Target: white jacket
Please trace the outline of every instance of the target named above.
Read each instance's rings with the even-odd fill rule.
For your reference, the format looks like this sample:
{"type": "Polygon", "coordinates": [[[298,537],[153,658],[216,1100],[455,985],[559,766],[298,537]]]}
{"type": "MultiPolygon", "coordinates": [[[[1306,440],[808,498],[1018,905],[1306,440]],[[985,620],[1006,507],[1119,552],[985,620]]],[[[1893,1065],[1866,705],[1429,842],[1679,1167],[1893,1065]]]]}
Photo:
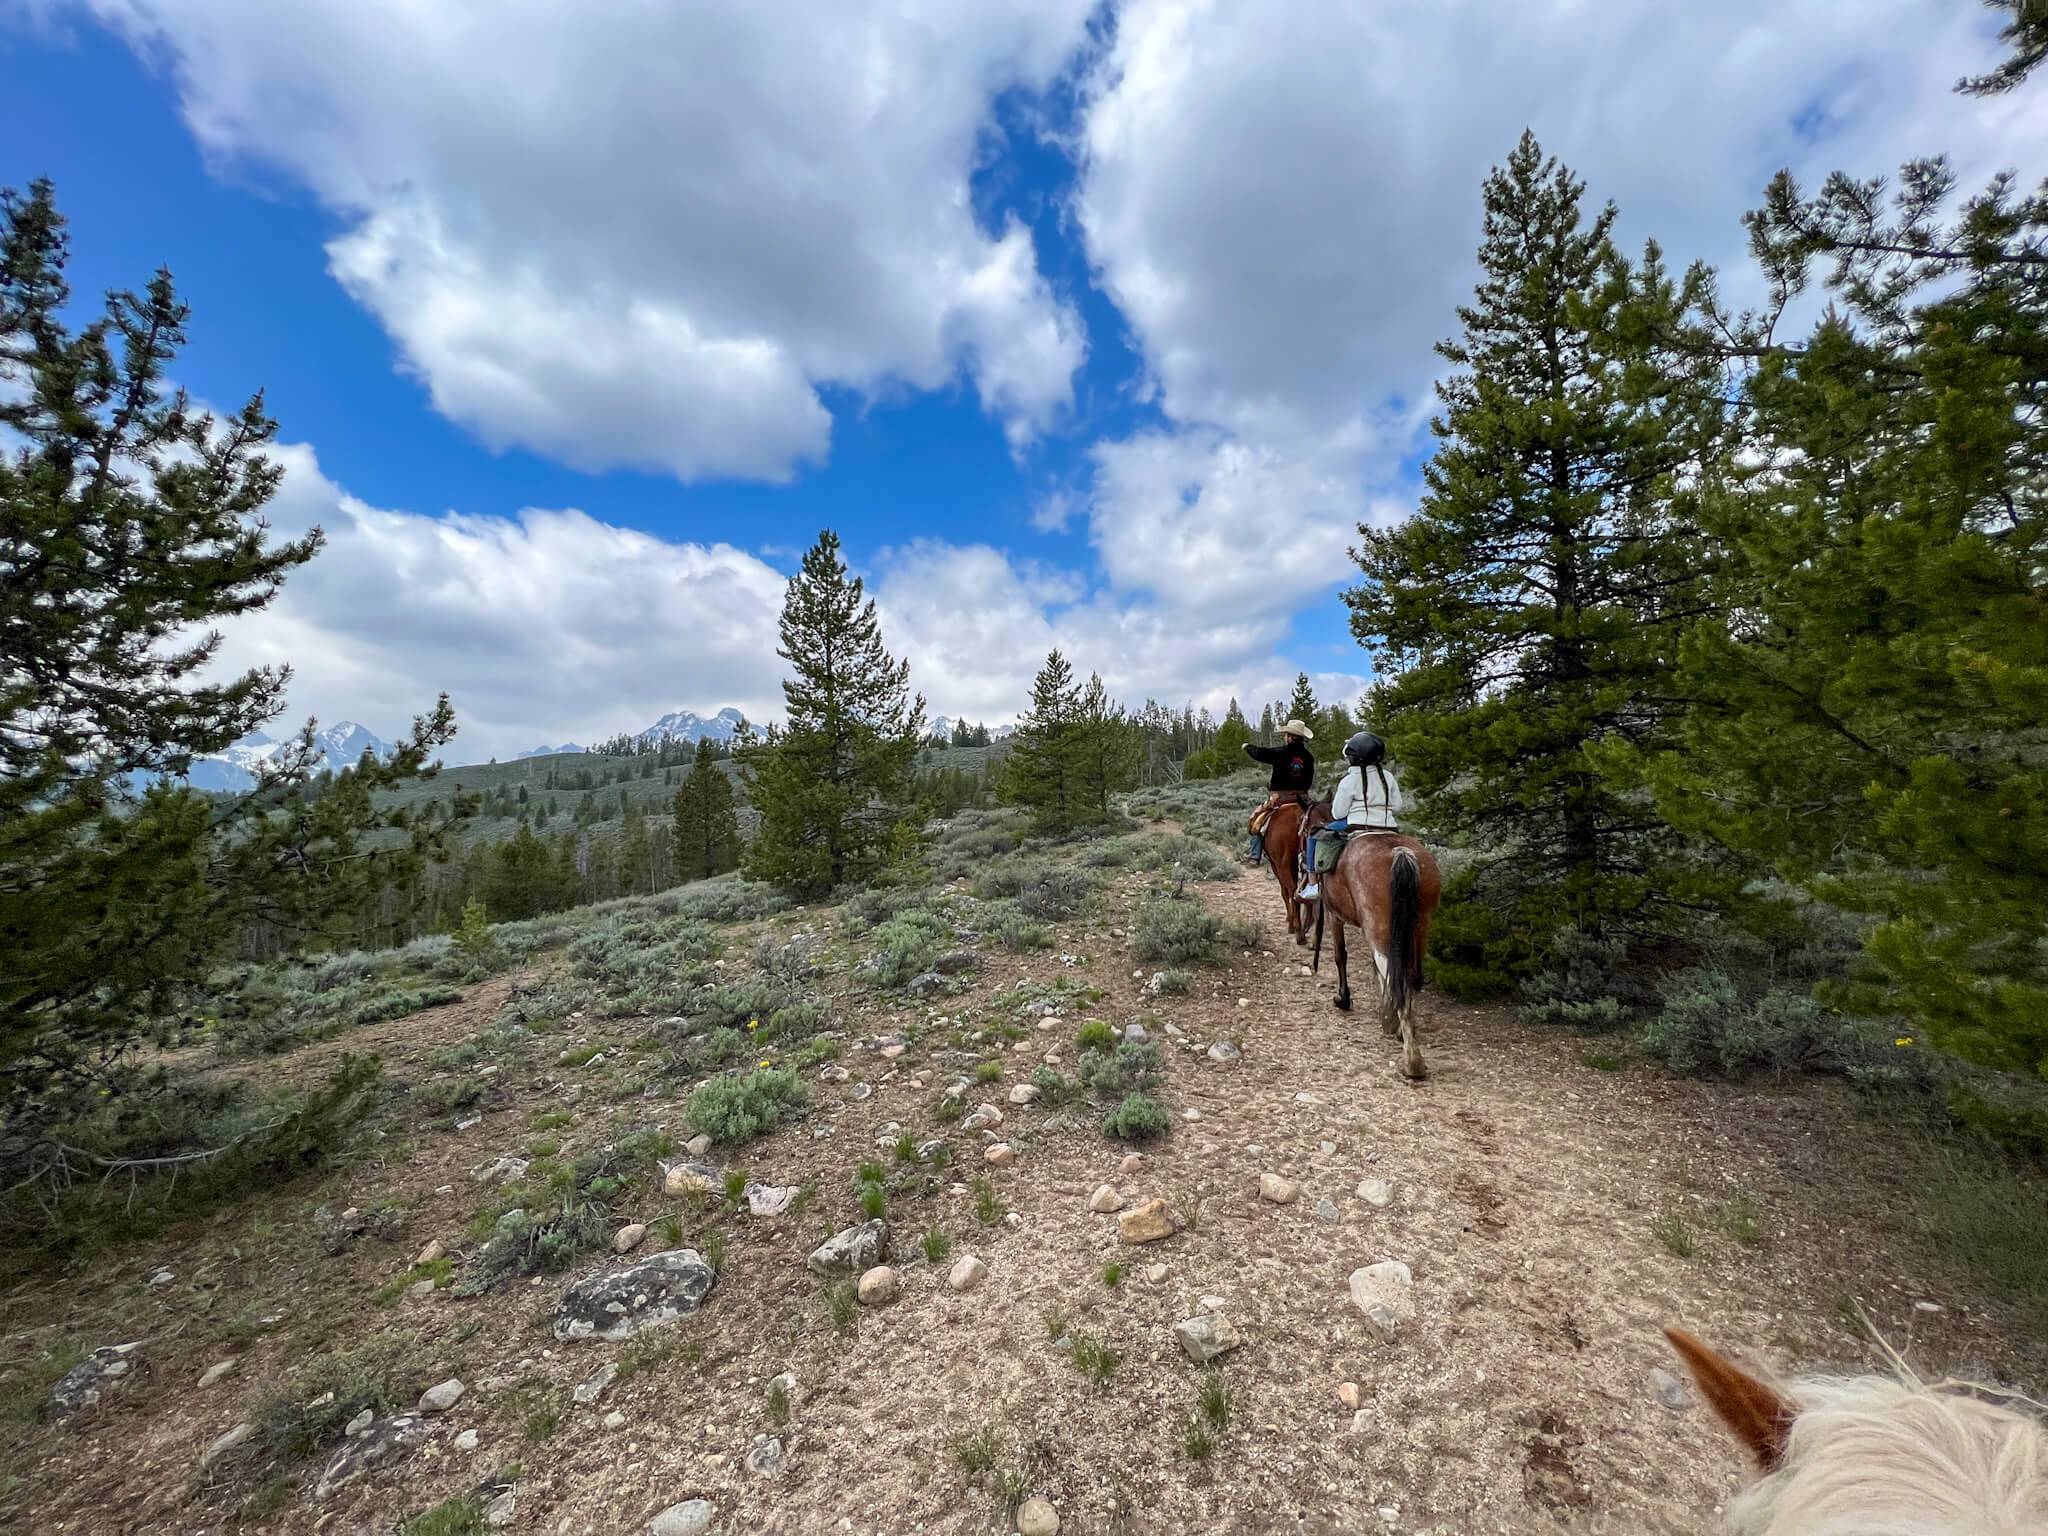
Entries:
{"type": "Polygon", "coordinates": [[[1332,807],[1333,819],[1347,822],[1353,828],[1397,829],[1397,814],[1403,803],[1401,792],[1393,774],[1379,767],[1365,768],[1354,766],[1345,774],[1334,796],[1332,807]]]}

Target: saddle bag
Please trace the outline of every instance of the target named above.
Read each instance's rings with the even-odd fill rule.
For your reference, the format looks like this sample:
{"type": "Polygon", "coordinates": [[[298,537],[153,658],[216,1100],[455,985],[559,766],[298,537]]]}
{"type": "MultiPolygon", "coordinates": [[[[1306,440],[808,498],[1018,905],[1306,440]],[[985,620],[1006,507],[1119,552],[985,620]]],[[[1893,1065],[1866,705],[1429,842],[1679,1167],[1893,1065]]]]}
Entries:
{"type": "Polygon", "coordinates": [[[1326,828],[1318,830],[1314,868],[1314,873],[1318,875],[1325,874],[1335,868],[1351,835],[1348,831],[1340,830],[1335,831],[1326,828]]]}

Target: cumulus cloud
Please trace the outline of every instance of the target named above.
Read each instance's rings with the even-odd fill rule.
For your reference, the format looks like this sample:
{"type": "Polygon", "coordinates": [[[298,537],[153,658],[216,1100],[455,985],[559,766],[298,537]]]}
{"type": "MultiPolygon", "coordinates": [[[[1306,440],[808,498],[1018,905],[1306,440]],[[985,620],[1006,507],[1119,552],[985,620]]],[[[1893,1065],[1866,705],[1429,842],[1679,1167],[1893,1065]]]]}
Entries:
{"type": "Polygon", "coordinates": [[[594,7],[539,0],[421,6],[403,0],[82,0],[102,19],[174,71],[186,120],[209,154],[273,166],[307,185],[350,225],[329,247],[333,274],[386,328],[440,410],[495,445],[521,444],[585,469],[632,465],[676,474],[781,480],[829,451],[830,419],[817,387],[938,389],[964,376],[1019,449],[1067,409],[1086,331],[1040,273],[1028,230],[978,228],[967,191],[978,140],[999,92],[1046,87],[1084,39],[1089,0],[998,0],[970,6],[911,0],[805,7],[727,3],[594,7]]]}

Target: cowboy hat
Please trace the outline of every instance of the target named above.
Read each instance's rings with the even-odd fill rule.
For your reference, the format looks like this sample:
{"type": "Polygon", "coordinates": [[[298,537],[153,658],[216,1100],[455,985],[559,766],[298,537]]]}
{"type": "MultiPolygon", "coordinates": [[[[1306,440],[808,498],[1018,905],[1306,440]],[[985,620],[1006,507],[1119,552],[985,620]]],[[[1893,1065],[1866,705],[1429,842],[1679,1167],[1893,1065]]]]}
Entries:
{"type": "Polygon", "coordinates": [[[1298,736],[1306,740],[1313,740],[1313,734],[1309,727],[1297,718],[1289,720],[1279,728],[1282,734],[1298,736]]]}

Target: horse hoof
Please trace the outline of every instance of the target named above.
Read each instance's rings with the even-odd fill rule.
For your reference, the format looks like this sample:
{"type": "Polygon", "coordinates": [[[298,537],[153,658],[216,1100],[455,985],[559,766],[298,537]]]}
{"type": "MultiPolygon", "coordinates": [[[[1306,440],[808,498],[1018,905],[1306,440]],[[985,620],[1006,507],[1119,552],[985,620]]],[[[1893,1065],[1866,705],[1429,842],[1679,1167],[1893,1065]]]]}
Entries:
{"type": "Polygon", "coordinates": [[[1297,946],[1306,947],[1308,943],[1307,935],[1302,933],[1297,933],[1295,937],[1295,942],[1297,946]]]}
{"type": "Polygon", "coordinates": [[[1349,1013],[1352,1008],[1352,1003],[1349,998],[1341,996],[1333,999],[1333,1006],[1336,1010],[1349,1013]]]}

